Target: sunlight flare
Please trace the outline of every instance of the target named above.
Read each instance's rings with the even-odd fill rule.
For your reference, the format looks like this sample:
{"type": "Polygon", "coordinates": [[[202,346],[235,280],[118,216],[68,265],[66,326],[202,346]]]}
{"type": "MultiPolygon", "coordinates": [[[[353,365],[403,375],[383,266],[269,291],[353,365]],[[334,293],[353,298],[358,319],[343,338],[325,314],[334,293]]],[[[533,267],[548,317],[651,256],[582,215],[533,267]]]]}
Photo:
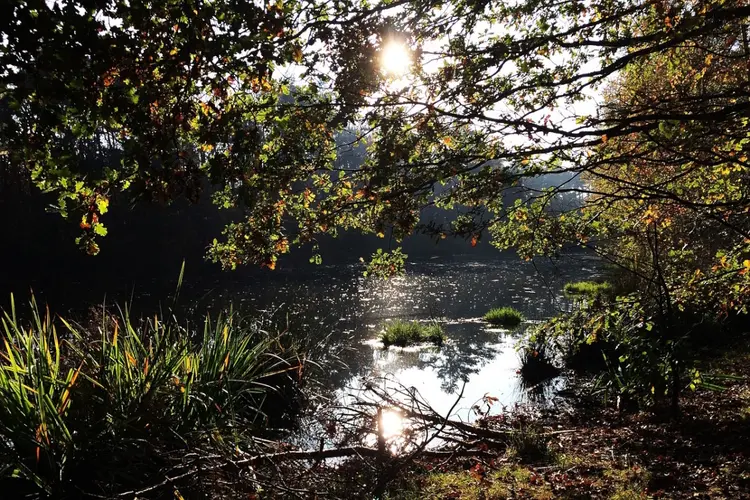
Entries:
{"type": "Polygon", "coordinates": [[[382,70],[387,76],[396,77],[402,76],[409,72],[409,69],[412,63],[412,59],[410,51],[404,43],[395,40],[391,40],[384,45],[381,52],[380,61],[382,70]]]}
{"type": "Polygon", "coordinates": [[[404,422],[400,412],[393,410],[385,410],[381,413],[380,422],[380,427],[383,437],[387,439],[400,435],[404,427],[404,422]]]}

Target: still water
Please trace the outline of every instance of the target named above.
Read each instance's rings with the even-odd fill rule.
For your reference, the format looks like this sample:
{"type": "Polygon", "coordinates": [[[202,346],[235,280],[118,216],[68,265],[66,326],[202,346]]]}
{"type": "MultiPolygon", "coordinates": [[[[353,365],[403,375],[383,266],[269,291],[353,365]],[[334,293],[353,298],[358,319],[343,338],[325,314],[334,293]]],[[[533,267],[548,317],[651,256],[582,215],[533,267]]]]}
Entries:
{"type": "MultiPolygon", "coordinates": [[[[409,262],[404,276],[382,281],[362,278],[362,266],[321,266],[298,270],[279,270],[257,284],[241,280],[220,283],[191,291],[210,297],[212,302],[225,304],[231,302],[239,309],[261,311],[282,318],[291,330],[312,339],[327,339],[315,355],[325,366],[322,383],[342,402],[355,396],[366,378],[378,377],[414,390],[437,411],[444,415],[454,406],[458,394],[463,390],[463,397],[455,407],[452,416],[471,421],[471,407],[487,394],[498,399],[499,406],[508,406],[539,397],[539,390],[531,392],[521,386],[517,373],[519,366],[516,345],[525,328],[570,307],[561,290],[566,281],[597,278],[601,273],[601,265],[594,257],[583,254],[574,254],[557,261],[524,262],[510,256],[478,260],[470,256],[409,262]],[[440,321],[449,339],[443,347],[384,348],[376,340],[385,323],[394,319],[440,321]],[[490,327],[480,319],[488,309],[499,306],[512,306],[522,311],[527,321],[512,331],[490,327]]],[[[542,392],[554,392],[561,384],[559,378],[544,386],[542,392]]]]}

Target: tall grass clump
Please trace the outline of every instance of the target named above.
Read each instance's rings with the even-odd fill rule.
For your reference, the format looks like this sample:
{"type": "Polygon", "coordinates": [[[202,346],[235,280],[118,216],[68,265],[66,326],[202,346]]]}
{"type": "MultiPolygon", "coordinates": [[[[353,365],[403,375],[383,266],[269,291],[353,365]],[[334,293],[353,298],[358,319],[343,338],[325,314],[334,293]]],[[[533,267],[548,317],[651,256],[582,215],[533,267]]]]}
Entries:
{"type": "Polygon", "coordinates": [[[407,321],[397,320],[386,325],[385,330],[380,334],[380,339],[385,347],[393,345],[401,347],[423,343],[432,343],[438,345],[442,345],[446,338],[442,327],[437,323],[423,324],[416,321],[407,321]]]}
{"type": "Polygon", "coordinates": [[[484,315],[484,320],[493,325],[511,327],[519,325],[524,319],[521,312],[511,307],[501,307],[492,309],[484,315]]]}
{"type": "Polygon", "coordinates": [[[564,294],[571,296],[581,296],[590,297],[603,296],[608,297],[612,295],[614,290],[613,286],[608,282],[579,281],[581,282],[570,282],[565,284],[564,289],[564,294]]]}
{"type": "MultiPolygon", "coordinates": [[[[111,497],[161,484],[172,471],[190,469],[190,459],[206,465],[212,460],[226,460],[254,444],[253,436],[263,423],[265,398],[274,393],[269,381],[278,382],[279,375],[296,373],[299,365],[279,341],[231,313],[213,318],[205,317],[199,333],[179,324],[173,317],[154,317],[135,322],[125,309],[117,318],[105,313],[96,331],[40,311],[32,298],[29,322],[18,319],[14,302],[1,318],[3,341],[0,350],[0,488],[32,495],[59,498],[93,495],[111,497]]],[[[210,487],[195,474],[186,476],[179,487],[198,494],[201,489],[210,487]]],[[[220,469],[211,477],[229,482],[220,469]]],[[[166,483],[167,490],[177,488],[175,483],[166,483]]]]}
{"type": "Polygon", "coordinates": [[[554,450],[549,446],[548,439],[541,431],[537,425],[533,423],[521,423],[509,434],[508,450],[510,454],[516,458],[522,463],[550,463],[554,461],[556,457],[554,450]]]}

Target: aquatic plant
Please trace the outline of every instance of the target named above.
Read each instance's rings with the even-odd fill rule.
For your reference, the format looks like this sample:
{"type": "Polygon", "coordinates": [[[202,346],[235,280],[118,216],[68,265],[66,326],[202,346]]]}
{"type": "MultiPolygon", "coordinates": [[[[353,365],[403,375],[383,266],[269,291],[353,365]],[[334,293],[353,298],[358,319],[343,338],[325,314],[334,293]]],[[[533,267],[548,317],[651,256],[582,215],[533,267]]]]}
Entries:
{"type": "Polygon", "coordinates": [[[589,297],[602,296],[611,296],[613,292],[613,286],[608,282],[580,281],[578,282],[570,282],[565,284],[564,291],[566,295],[575,296],[585,296],[589,297]]]}
{"type": "Polygon", "coordinates": [[[380,339],[386,347],[393,345],[402,347],[416,344],[429,342],[438,345],[442,345],[446,338],[442,327],[437,323],[424,324],[416,321],[410,321],[396,320],[386,325],[385,330],[380,334],[380,339]]]}
{"type": "Polygon", "coordinates": [[[494,325],[511,327],[516,326],[522,322],[524,318],[521,312],[511,307],[501,307],[492,309],[484,315],[484,320],[494,325]]]}
{"type": "Polygon", "coordinates": [[[187,453],[197,457],[229,457],[253,442],[252,436],[263,421],[264,398],[274,391],[268,380],[283,373],[297,374],[298,363],[279,341],[229,313],[212,320],[206,315],[198,342],[191,341],[191,331],[177,323],[174,317],[155,317],[135,322],[125,308],[117,318],[105,313],[96,332],[64,319],[54,320],[48,309],[43,316],[32,298],[28,324],[17,318],[15,304],[0,319],[5,349],[0,356],[0,482],[30,494],[54,497],[78,496],[82,492],[109,497],[134,488],[162,483],[165,471],[177,465],[187,453]]]}

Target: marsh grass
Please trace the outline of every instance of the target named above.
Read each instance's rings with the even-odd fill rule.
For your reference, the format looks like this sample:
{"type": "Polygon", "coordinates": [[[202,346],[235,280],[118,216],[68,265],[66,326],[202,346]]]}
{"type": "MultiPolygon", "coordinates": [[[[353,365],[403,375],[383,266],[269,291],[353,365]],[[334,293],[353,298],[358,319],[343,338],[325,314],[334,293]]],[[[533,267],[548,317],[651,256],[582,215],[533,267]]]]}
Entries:
{"type": "Polygon", "coordinates": [[[521,313],[521,312],[511,307],[501,307],[492,309],[484,315],[484,320],[493,325],[509,327],[513,327],[518,325],[525,319],[521,313]]]}
{"type": "Polygon", "coordinates": [[[134,321],[125,308],[117,318],[105,313],[96,332],[40,310],[32,298],[29,322],[19,320],[14,301],[0,319],[3,340],[0,352],[0,488],[12,484],[17,491],[57,498],[89,494],[110,497],[127,490],[163,482],[163,471],[178,465],[185,455],[231,458],[238,448],[252,445],[252,435],[263,424],[264,399],[275,390],[268,383],[283,374],[294,375],[300,366],[292,352],[283,348],[279,338],[269,335],[231,313],[212,318],[205,316],[200,332],[179,325],[175,317],[167,316],[134,321]]]}
{"type": "Polygon", "coordinates": [[[534,423],[527,423],[520,425],[512,431],[509,437],[508,448],[509,453],[516,458],[522,463],[527,463],[542,464],[554,462],[556,458],[556,455],[549,445],[548,439],[534,423]]]}
{"type": "Polygon", "coordinates": [[[386,325],[385,330],[380,334],[380,339],[385,347],[393,345],[403,347],[423,343],[432,343],[436,345],[442,345],[446,339],[443,329],[438,323],[425,324],[415,321],[410,322],[401,320],[396,320],[386,325]]]}
{"type": "Polygon", "coordinates": [[[605,296],[611,296],[614,290],[612,285],[608,282],[579,281],[581,282],[570,282],[565,284],[564,289],[564,293],[569,296],[584,296],[588,297],[605,296]]]}

